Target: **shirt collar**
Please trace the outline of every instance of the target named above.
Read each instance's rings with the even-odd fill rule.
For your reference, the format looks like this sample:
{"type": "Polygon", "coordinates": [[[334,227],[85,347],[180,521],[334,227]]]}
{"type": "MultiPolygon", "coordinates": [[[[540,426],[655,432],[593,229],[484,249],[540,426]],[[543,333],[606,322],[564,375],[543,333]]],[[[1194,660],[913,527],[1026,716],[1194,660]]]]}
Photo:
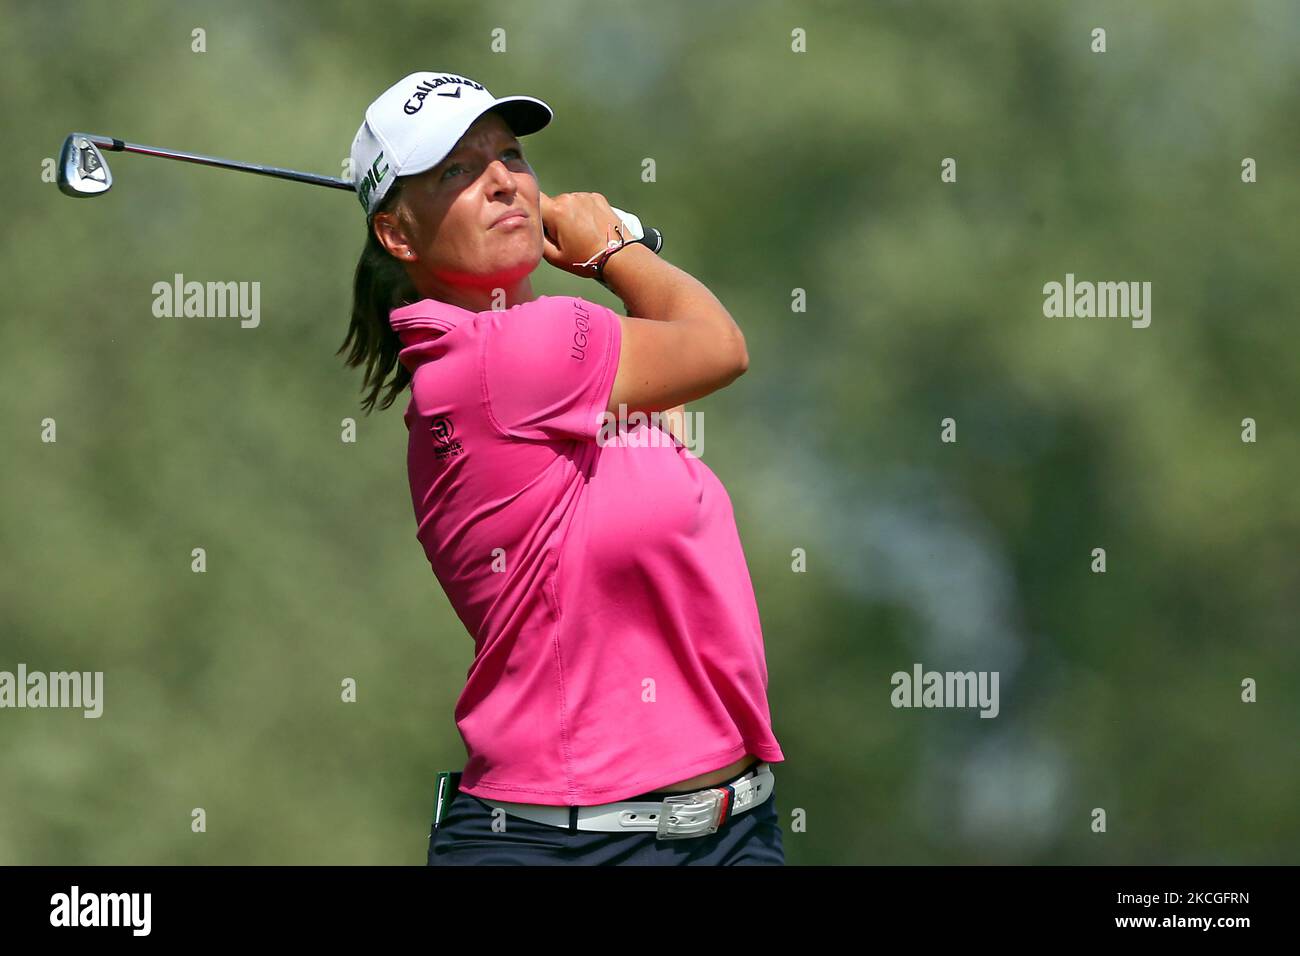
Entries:
{"type": "Polygon", "coordinates": [[[412,374],[418,366],[444,353],[447,346],[439,341],[447,333],[452,331],[462,323],[474,318],[478,313],[434,299],[425,299],[391,310],[389,316],[390,325],[398,335],[403,347],[397,358],[412,374]]]}

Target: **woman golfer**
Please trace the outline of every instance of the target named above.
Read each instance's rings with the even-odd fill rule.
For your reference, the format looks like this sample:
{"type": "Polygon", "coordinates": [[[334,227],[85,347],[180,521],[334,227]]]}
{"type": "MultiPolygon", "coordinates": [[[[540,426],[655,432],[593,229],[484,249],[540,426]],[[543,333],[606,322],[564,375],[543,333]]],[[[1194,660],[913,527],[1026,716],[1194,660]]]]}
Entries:
{"type": "Polygon", "coordinates": [[[543,194],[518,139],[549,124],[551,109],[531,96],[493,97],[482,85],[460,75],[426,72],[405,77],[371,104],[351,148],[358,194],[367,214],[367,241],[356,272],[347,364],[365,367],[363,408],[370,412],[390,373],[384,409],[410,384],[408,470],[419,540],[452,606],[474,640],[475,654],[454,714],[469,757],[462,771],[441,776],[428,854],[429,864],[784,864],[771,764],[785,759],[771,728],[764,649],[756,604],[729,497],[716,476],[671,431],[628,415],[678,409],[731,383],[748,367],[743,335],[727,311],[702,283],[619,233],[620,219],[599,193],[543,194]],[[529,277],[543,258],[558,269],[599,280],[623,301],[630,318],[583,298],[534,294],[529,277]]]}

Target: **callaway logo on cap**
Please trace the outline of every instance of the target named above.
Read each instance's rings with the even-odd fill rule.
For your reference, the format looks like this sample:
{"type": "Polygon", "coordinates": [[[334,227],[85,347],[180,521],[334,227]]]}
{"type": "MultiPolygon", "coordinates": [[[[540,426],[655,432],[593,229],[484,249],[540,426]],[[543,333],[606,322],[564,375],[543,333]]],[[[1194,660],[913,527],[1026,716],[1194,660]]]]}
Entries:
{"type": "Polygon", "coordinates": [[[547,125],[554,114],[546,103],[528,96],[495,97],[482,85],[465,77],[448,73],[422,72],[410,74],[379,96],[368,108],[350,150],[358,197],[368,216],[377,208],[397,177],[424,172],[441,163],[476,119],[490,110],[497,110],[517,137],[536,132],[547,125]]]}

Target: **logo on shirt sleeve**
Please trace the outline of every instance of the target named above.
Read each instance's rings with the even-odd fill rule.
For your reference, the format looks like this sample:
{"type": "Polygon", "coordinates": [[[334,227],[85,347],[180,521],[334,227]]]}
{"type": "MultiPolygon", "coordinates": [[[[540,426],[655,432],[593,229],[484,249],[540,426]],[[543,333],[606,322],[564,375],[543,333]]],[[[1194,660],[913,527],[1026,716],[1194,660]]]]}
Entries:
{"type": "Polygon", "coordinates": [[[449,416],[439,416],[432,419],[430,429],[434,444],[434,451],[438,461],[444,461],[462,454],[464,450],[462,442],[453,438],[454,432],[454,427],[449,416]]]}
{"type": "Polygon", "coordinates": [[[591,328],[591,317],[580,301],[575,299],[574,328],[571,347],[569,352],[570,357],[578,361],[584,361],[589,339],[588,334],[591,328]]]}

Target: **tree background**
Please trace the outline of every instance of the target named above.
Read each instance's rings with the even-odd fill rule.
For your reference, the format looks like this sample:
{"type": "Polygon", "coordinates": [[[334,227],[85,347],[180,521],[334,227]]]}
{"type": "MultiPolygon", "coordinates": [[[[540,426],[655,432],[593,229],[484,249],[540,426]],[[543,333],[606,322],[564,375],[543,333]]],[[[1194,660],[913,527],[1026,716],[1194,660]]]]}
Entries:
{"type": "MultiPolygon", "coordinates": [[[[730,491],[763,619],[789,863],[1295,863],[1300,842],[1296,625],[1300,612],[1296,319],[1300,14],[1293,2],[950,2],[398,2],[10,3],[0,24],[5,320],[0,326],[0,541],[0,669],[105,671],[105,712],[0,710],[0,863],[424,863],[434,773],[465,761],[452,714],[473,650],[415,541],[401,409],[360,415],[360,375],[338,358],[365,219],[346,193],[113,153],[114,190],[90,203],[67,200],[43,174],[72,130],[337,175],[369,100],[409,71],[442,69],[549,102],[556,120],[524,145],[546,192],[597,191],[666,232],[666,257],[710,286],[746,331],[752,366],[734,386],[690,406],[706,416],[704,459],[730,491]],[[933,670],[999,670],[1002,712],[893,709],[889,676],[918,662],[933,670]],[[1152,323],[1044,317],[1042,286],[1069,273],[1081,280],[1152,282],[1152,323]],[[154,318],[152,286],[179,273],[188,280],[260,282],[262,320],[154,318]],[[358,703],[340,703],[341,678],[358,680],[358,703]],[[191,573],[191,548],[207,548],[208,572],[191,573]],[[190,832],[191,808],[207,810],[207,833],[190,832]],[[958,160],[957,183],[939,181],[944,157],[958,160]],[[359,421],[356,444],[339,441],[345,417],[359,421]],[[1244,678],[1258,681],[1258,703],[1240,701],[1244,678]],[[1242,183],[1243,158],[1258,162],[1258,183],[1242,183]],[[951,417],[959,440],[940,443],[940,420],[951,417]],[[1095,547],[1107,549],[1107,573],[1090,571],[1095,547]],[[57,420],[57,443],[40,441],[44,418],[57,420]],[[1107,810],[1107,833],[1090,830],[1095,807],[1107,810]],[[1245,417],[1258,422],[1258,442],[1241,441],[1245,417]],[[1095,27],[1107,30],[1107,52],[1091,52],[1095,27]]],[[[620,306],[606,290],[542,264],[533,287],[620,306]]]]}

